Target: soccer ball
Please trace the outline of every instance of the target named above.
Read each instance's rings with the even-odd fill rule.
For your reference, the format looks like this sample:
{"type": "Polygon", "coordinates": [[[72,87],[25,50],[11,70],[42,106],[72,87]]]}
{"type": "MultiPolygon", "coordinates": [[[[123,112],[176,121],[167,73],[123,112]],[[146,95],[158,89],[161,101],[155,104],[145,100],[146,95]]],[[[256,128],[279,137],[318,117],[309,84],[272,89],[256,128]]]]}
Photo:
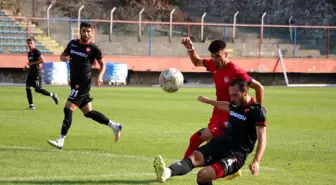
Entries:
{"type": "Polygon", "coordinates": [[[178,69],[174,68],[169,68],[161,72],[159,79],[159,83],[161,88],[165,91],[171,93],[176,92],[182,87],[184,80],[184,78],[182,74],[178,69]]]}

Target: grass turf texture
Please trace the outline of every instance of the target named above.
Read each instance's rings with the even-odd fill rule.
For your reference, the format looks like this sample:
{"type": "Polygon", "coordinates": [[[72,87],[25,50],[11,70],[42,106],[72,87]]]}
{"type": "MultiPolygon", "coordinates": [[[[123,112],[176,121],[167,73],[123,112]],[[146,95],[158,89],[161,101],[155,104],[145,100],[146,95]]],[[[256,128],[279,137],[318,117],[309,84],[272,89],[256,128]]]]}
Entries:
{"type": "MultiPolygon", "coordinates": [[[[47,139],[56,139],[60,132],[63,116],[63,107],[69,92],[69,88],[45,87],[58,94],[60,99],[60,105],[55,105],[51,98],[33,93],[36,111],[25,110],[28,105],[23,87],[1,87],[0,138],[0,184],[119,184],[157,184],[152,163],[153,158],[158,154],[162,155],[166,161],[167,165],[182,157],[189,141],[190,135],[199,129],[206,126],[212,110],[210,106],[197,102],[196,98],[200,95],[205,95],[214,98],[214,88],[182,88],[179,92],[171,94],[163,92],[160,88],[92,88],[92,96],[96,98],[93,102],[93,108],[104,113],[112,120],[123,123],[124,127],[119,143],[114,143],[111,129],[84,117],[78,109],[74,114],[72,126],[66,139],[64,147],[62,151],[53,148],[47,144],[47,139]]],[[[261,164],[261,171],[258,177],[251,176],[247,167],[254,155],[250,155],[243,169],[243,176],[232,181],[216,180],[213,184],[254,184],[258,185],[309,184],[334,184],[336,180],[336,138],[335,88],[286,88],[270,87],[265,89],[265,106],[267,110],[268,128],[268,142],[267,149],[261,164]]],[[[195,172],[182,177],[175,177],[164,183],[173,185],[196,184],[196,176],[195,172]]]]}

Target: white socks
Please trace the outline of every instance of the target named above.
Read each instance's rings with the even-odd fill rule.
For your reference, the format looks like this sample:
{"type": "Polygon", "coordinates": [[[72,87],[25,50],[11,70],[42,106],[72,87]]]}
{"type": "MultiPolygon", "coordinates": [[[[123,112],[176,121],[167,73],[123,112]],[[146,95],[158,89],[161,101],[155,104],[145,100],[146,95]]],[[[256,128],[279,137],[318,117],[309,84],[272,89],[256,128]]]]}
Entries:
{"type": "Polygon", "coordinates": [[[163,171],[165,171],[165,174],[167,179],[171,177],[171,169],[169,168],[167,168],[163,171]]]}
{"type": "Polygon", "coordinates": [[[111,120],[110,119],[108,126],[112,128],[114,128],[118,125],[116,123],[111,120]]]}
{"type": "Polygon", "coordinates": [[[66,137],[67,136],[61,135],[57,138],[60,140],[64,140],[66,137]]]}

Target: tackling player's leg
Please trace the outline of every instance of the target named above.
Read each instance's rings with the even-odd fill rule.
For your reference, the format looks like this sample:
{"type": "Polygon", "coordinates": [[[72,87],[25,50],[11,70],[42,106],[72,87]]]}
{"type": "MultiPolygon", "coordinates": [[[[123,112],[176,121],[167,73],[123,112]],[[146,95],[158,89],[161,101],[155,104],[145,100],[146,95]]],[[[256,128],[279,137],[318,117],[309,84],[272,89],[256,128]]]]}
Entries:
{"type": "Polygon", "coordinates": [[[122,126],[120,123],[116,123],[109,119],[103,114],[102,113],[92,109],[92,107],[91,98],[87,97],[82,103],[79,107],[84,115],[85,117],[90,118],[99,123],[109,126],[113,131],[115,138],[115,142],[116,142],[120,139],[121,129],[122,131],[122,126]]]}
{"type": "Polygon", "coordinates": [[[160,182],[164,182],[168,179],[174,176],[179,176],[184,175],[190,172],[193,168],[203,166],[204,162],[204,159],[202,153],[195,151],[193,154],[186,158],[171,165],[167,168],[161,156],[159,156],[155,157],[153,164],[154,169],[156,174],[157,181],[160,182]]]}

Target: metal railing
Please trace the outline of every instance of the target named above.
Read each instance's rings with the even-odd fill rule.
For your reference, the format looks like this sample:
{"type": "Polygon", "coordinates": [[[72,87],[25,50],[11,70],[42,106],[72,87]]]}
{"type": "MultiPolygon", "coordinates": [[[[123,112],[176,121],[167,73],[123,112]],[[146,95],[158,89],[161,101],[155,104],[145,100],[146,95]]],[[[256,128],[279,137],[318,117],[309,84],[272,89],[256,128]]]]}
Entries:
{"type": "MultiPolygon", "coordinates": [[[[8,17],[16,21],[21,20],[26,21],[25,32],[26,30],[26,37],[31,37],[30,26],[31,21],[47,22],[46,30],[42,33],[58,41],[55,35],[60,34],[64,35],[65,31],[60,30],[68,30],[68,40],[75,38],[79,35],[79,24],[84,21],[91,22],[94,26],[94,40],[96,40],[98,35],[108,35],[107,41],[111,43],[122,42],[121,38],[115,35],[124,34],[125,38],[138,37],[138,41],[131,41],[134,42],[143,43],[144,40],[148,39],[148,44],[138,44],[134,47],[148,48],[148,52],[140,55],[159,55],[154,51],[158,44],[163,44],[167,41],[162,40],[158,41],[159,36],[161,38],[168,37],[167,43],[177,43],[173,38],[180,38],[186,36],[193,37],[195,43],[198,43],[198,47],[202,49],[201,55],[207,55],[206,49],[208,44],[203,43],[208,40],[217,39],[222,39],[227,42],[229,47],[236,51],[236,56],[249,57],[271,57],[276,54],[276,49],[269,48],[276,44],[282,44],[288,53],[286,57],[329,57],[336,54],[330,50],[333,49],[332,38],[336,33],[336,26],[318,26],[296,25],[291,24],[291,16],[289,20],[289,25],[280,25],[264,24],[264,20],[266,16],[266,11],[261,17],[261,24],[238,24],[237,21],[238,10],[233,16],[233,23],[211,23],[205,21],[206,13],[202,14],[201,18],[201,22],[174,22],[174,10],[170,11],[170,22],[159,22],[142,20],[142,14],[146,9],[142,9],[139,13],[139,17],[138,21],[116,20],[113,18],[115,6],[111,11],[109,20],[105,20],[81,19],[81,11],[86,8],[82,5],[78,10],[78,19],[62,18],[51,18],[49,13],[52,5],[47,8],[47,17],[0,16],[0,20],[8,17]],[[68,22],[68,28],[60,27],[55,30],[56,25],[60,22],[68,22]],[[132,27],[132,29],[119,29],[122,25],[132,27]],[[317,54],[319,49],[320,55],[308,54],[314,50],[317,54]],[[307,56],[299,53],[302,51],[308,52],[307,56]],[[313,33],[319,33],[320,36],[315,38],[313,33]],[[290,44],[292,48],[289,52],[290,44]],[[75,29],[78,33],[74,34],[75,29]],[[255,48],[259,48],[257,52],[255,48]]],[[[136,55],[136,53],[131,53],[119,52],[129,55],[136,55]]]]}

